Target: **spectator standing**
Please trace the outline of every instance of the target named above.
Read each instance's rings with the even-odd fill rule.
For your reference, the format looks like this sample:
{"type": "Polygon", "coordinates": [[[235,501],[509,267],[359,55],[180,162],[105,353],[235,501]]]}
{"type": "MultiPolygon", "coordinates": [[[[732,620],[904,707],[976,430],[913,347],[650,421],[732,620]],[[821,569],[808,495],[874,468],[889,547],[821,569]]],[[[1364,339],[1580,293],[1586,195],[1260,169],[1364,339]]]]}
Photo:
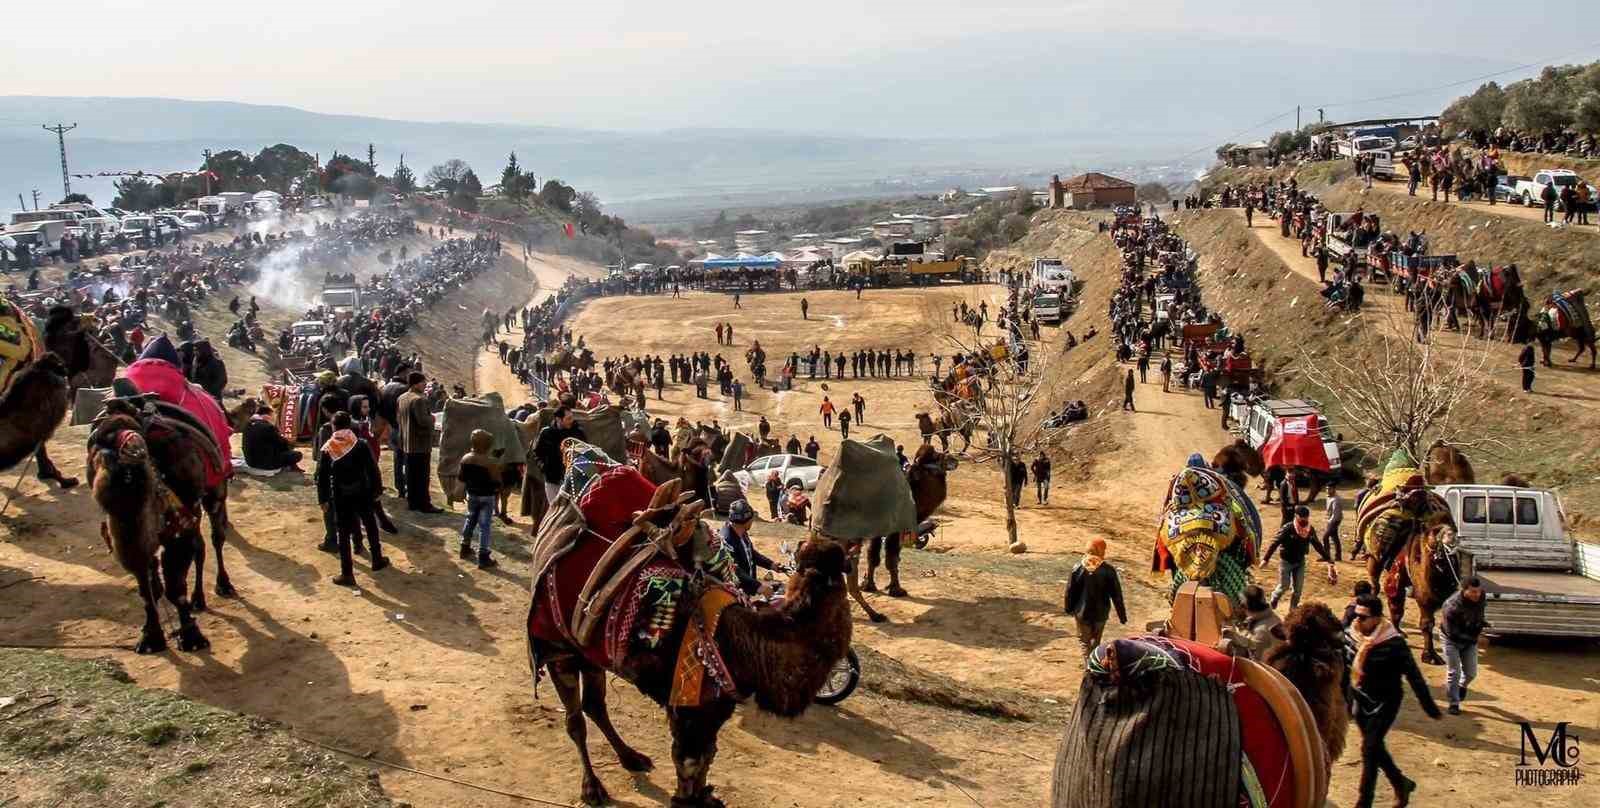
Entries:
{"type": "Polygon", "coordinates": [[[1467,687],[1477,675],[1477,644],[1482,633],[1489,625],[1485,619],[1485,595],[1481,578],[1470,576],[1462,582],[1461,588],[1448,599],[1442,608],[1441,621],[1446,669],[1445,690],[1449,704],[1448,712],[1453,715],[1460,714],[1460,704],[1466,697],[1467,687]]]}
{"type": "Polygon", "coordinates": [[[427,379],[423,373],[414,371],[407,376],[407,390],[397,400],[397,416],[399,420],[400,450],[405,456],[405,483],[409,510],[429,514],[442,513],[441,509],[431,503],[429,487],[430,463],[433,440],[433,419],[430,402],[424,391],[427,379]]]}
{"type": "Polygon", "coordinates": [[[1021,492],[1027,481],[1027,467],[1021,460],[1014,455],[1010,455],[1006,461],[1008,465],[1011,503],[1014,507],[1020,505],[1021,492]]]}
{"type": "Polygon", "coordinates": [[[1528,342],[1523,348],[1519,355],[1518,366],[1521,373],[1521,383],[1524,393],[1531,393],[1535,375],[1535,355],[1532,342],[1528,342]]]}
{"type": "Polygon", "coordinates": [[[1134,398],[1135,381],[1134,376],[1134,370],[1130,368],[1127,372],[1124,384],[1124,400],[1122,406],[1123,411],[1135,411],[1134,398]]]}
{"type": "Polygon", "coordinates": [[[553,421],[540,431],[534,447],[534,454],[544,478],[547,502],[553,504],[559,495],[565,472],[560,445],[567,437],[585,441],[586,436],[582,428],[576,424],[575,418],[567,407],[562,406],[555,409],[553,421]]]}
{"type": "MultiPolygon", "coordinates": [[[[382,485],[377,465],[370,451],[351,430],[351,419],[349,413],[340,411],[332,419],[333,432],[327,442],[321,447],[315,477],[319,505],[326,512],[331,512],[337,529],[337,550],[340,557],[340,574],[332,579],[334,584],[354,587],[352,547],[360,534],[363,513],[381,493],[382,485]]],[[[374,536],[371,550],[372,572],[390,566],[374,536]]]]}
{"type": "Polygon", "coordinates": [[[1344,504],[1342,498],[1331,481],[1327,489],[1325,506],[1326,518],[1324,533],[1324,542],[1332,554],[1335,562],[1343,560],[1342,544],[1339,533],[1342,523],[1344,504]]]}
{"type": "Polygon", "coordinates": [[[841,435],[841,439],[848,439],[852,416],[850,411],[847,409],[839,412],[839,420],[841,435]]]}
{"type": "Polygon", "coordinates": [[[1074,568],[1070,576],[1064,599],[1064,612],[1074,617],[1080,644],[1086,658],[1100,643],[1106,623],[1113,606],[1121,624],[1126,625],[1127,619],[1118,573],[1114,567],[1105,560],[1106,541],[1098,538],[1091,541],[1086,554],[1074,568]]]}
{"type": "Polygon", "coordinates": [[[804,448],[804,452],[807,457],[813,460],[817,460],[820,452],[820,445],[817,441],[814,435],[809,437],[809,439],[804,448]]]}
{"type": "Polygon", "coordinates": [[[499,565],[491,556],[492,527],[502,475],[502,466],[491,452],[494,440],[492,435],[485,430],[475,429],[469,436],[470,451],[460,460],[459,478],[465,487],[467,513],[461,532],[462,537],[458,557],[469,560],[473,558],[471,538],[475,529],[479,534],[477,562],[480,569],[489,569],[499,565]]]}
{"type": "Polygon", "coordinates": [[[1046,454],[1042,450],[1032,464],[1031,469],[1036,487],[1036,496],[1038,504],[1047,504],[1052,473],[1052,463],[1046,454]]]}
{"type": "Polygon", "coordinates": [[[824,396],[819,409],[825,429],[831,429],[835,407],[828,396],[824,396]]]}

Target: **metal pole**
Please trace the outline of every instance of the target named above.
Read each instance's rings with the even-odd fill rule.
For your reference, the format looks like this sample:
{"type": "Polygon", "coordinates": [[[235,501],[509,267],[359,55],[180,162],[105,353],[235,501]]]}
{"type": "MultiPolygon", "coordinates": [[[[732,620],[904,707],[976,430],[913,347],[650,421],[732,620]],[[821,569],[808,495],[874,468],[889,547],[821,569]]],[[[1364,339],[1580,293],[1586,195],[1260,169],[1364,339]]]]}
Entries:
{"type": "Polygon", "coordinates": [[[211,181],[209,164],[212,154],[210,148],[203,151],[204,162],[202,168],[205,179],[206,196],[211,196],[211,181]]]}
{"type": "Polygon", "coordinates": [[[34,212],[39,210],[39,197],[40,193],[38,189],[32,189],[33,208],[34,212]]]}
{"type": "Polygon", "coordinates": [[[1301,127],[1301,107],[1297,104],[1296,111],[1296,124],[1295,131],[1298,132],[1301,127]]]}
{"type": "Polygon", "coordinates": [[[23,211],[27,211],[27,206],[23,196],[20,192],[18,194],[19,206],[23,211]]]}
{"type": "Polygon", "coordinates": [[[71,195],[70,183],[64,139],[65,133],[76,128],[78,123],[67,125],[59,123],[55,126],[41,125],[44,130],[57,133],[64,193],[64,198],[71,195]]]}

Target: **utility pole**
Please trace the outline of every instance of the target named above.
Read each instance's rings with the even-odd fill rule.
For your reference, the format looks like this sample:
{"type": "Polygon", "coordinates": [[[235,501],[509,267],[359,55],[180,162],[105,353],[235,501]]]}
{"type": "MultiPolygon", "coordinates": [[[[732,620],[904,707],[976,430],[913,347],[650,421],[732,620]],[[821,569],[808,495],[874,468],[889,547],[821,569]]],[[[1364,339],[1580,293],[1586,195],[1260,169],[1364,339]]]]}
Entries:
{"type": "Polygon", "coordinates": [[[211,149],[205,149],[203,152],[204,161],[202,167],[202,171],[205,181],[205,195],[210,196],[212,191],[211,186],[211,171],[209,164],[212,154],[211,149]]]}
{"type": "Polygon", "coordinates": [[[39,210],[39,200],[40,192],[37,188],[32,190],[33,208],[34,212],[39,210]]]}
{"type": "MultiPolygon", "coordinates": [[[[57,133],[63,184],[63,198],[71,194],[70,184],[64,139],[65,133],[76,128],[78,123],[67,125],[59,123],[55,126],[41,125],[44,130],[57,133]]],[[[37,209],[37,202],[34,207],[37,209]]]]}
{"type": "Polygon", "coordinates": [[[1296,122],[1295,131],[1298,132],[1301,127],[1301,109],[1300,105],[1297,105],[1296,110],[1296,122]]]}
{"type": "Polygon", "coordinates": [[[1318,108],[1319,118],[1319,123],[1324,122],[1324,108],[1318,108]]]}

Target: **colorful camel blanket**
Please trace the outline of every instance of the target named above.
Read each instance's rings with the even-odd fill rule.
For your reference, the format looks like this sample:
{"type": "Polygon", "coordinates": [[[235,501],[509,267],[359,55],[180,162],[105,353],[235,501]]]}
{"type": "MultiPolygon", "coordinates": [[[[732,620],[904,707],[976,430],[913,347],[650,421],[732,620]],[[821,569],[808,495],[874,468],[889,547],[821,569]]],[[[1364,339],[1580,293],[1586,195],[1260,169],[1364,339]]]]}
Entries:
{"type": "Polygon", "coordinates": [[[227,417],[217,402],[199,386],[187,381],[178,367],[163,359],[139,359],[125,370],[124,375],[142,393],[150,393],[188,413],[208,430],[220,454],[220,467],[211,456],[207,457],[207,486],[218,485],[233,473],[230,437],[232,433],[227,417]]]}
{"type": "MultiPolygon", "coordinates": [[[[1288,751],[1288,739],[1266,699],[1249,687],[1232,657],[1205,644],[1154,635],[1138,635],[1103,643],[1092,652],[1086,663],[1089,678],[1104,686],[1138,689],[1149,686],[1152,679],[1177,673],[1197,674],[1225,687],[1238,720],[1238,737],[1224,740],[1240,753],[1241,789],[1250,805],[1289,808],[1293,803],[1293,770],[1288,751]]],[[[1191,742],[1202,742],[1197,736],[1191,742]]]]}
{"type": "Polygon", "coordinates": [[[1242,591],[1247,583],[1246,570],[1253,565],[1261,542],[1261,519],[1252,501],[1231,481],[1196,456],[1190,458],[1190,464],[1173,477],[1164,506],[1164,514],[1157,530],[1152,570],[1172,572],[1172,593],[1185,581],[1196,580],[1229,597],[1236,603],[1242,602],[1242,591]]]}
{"type": "Polygon", "coordinates": [[[1444,525],[1454,525],[1448,505],[1439,495],[1427,489],[1422,471],[1408,452],[1400,448],[1391,456],[1377,490],[1366,498],[1357,512],[1356,534],[1370,553],[1380,559],[1380,568],[1386,570],[1400,557],[1402,548],[1414,537],[1444,525]]]}
{"type": "Polygon", "coordinates": [[[1581,289],[1574,289],[1565,292],[1552,294],[1546,301],[1542,315],[1555,329],[1563,331],[1589,329],[1592,324],[1585,300],[1585,292],[1581,289]]]}
{"type": "Polygon", "coordinates": [[[43,353],[42,343],[31,318],[15,304],[5,299],[0,299],[0,398],[8,394],[17,373],[24,368],[41,357],[43,353]]]}
{"type": "Polygon", "coordinates": [[[676,705],[699,704],[736,691],[714,643],[715,626],[723,608],[743,597],[726,582],[735,580],[731,555],[711,531],[699,528],[694,539],[692,571],[666,555],[654,557],[620,581],[600,628],[583,643],[573,634],[574,617],[583,609],[579,595],[610,546],[631,527],[634,514],[648,508],[656,488],[633,467],[617,463],[596,447],[571,439],[562,445],[566,471],[562,493],[539,526],[533,548],[533,591],[527,627],[532,638],[576,647],[590,663],[612,671],[635,649],[678,648],[673,690],[676,705]]]}

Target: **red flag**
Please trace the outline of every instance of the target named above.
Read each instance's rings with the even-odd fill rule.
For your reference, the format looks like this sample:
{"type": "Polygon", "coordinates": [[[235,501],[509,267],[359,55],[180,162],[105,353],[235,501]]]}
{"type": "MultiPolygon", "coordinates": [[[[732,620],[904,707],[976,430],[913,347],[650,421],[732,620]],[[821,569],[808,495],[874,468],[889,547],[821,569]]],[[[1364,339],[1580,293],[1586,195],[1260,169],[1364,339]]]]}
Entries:
{"type": "Polygon", "coordinates": [[[574,230],[573,226],[570,222],[563,225],[563,229],[566,237],[570,239],[574,237],[574,230]]]}

